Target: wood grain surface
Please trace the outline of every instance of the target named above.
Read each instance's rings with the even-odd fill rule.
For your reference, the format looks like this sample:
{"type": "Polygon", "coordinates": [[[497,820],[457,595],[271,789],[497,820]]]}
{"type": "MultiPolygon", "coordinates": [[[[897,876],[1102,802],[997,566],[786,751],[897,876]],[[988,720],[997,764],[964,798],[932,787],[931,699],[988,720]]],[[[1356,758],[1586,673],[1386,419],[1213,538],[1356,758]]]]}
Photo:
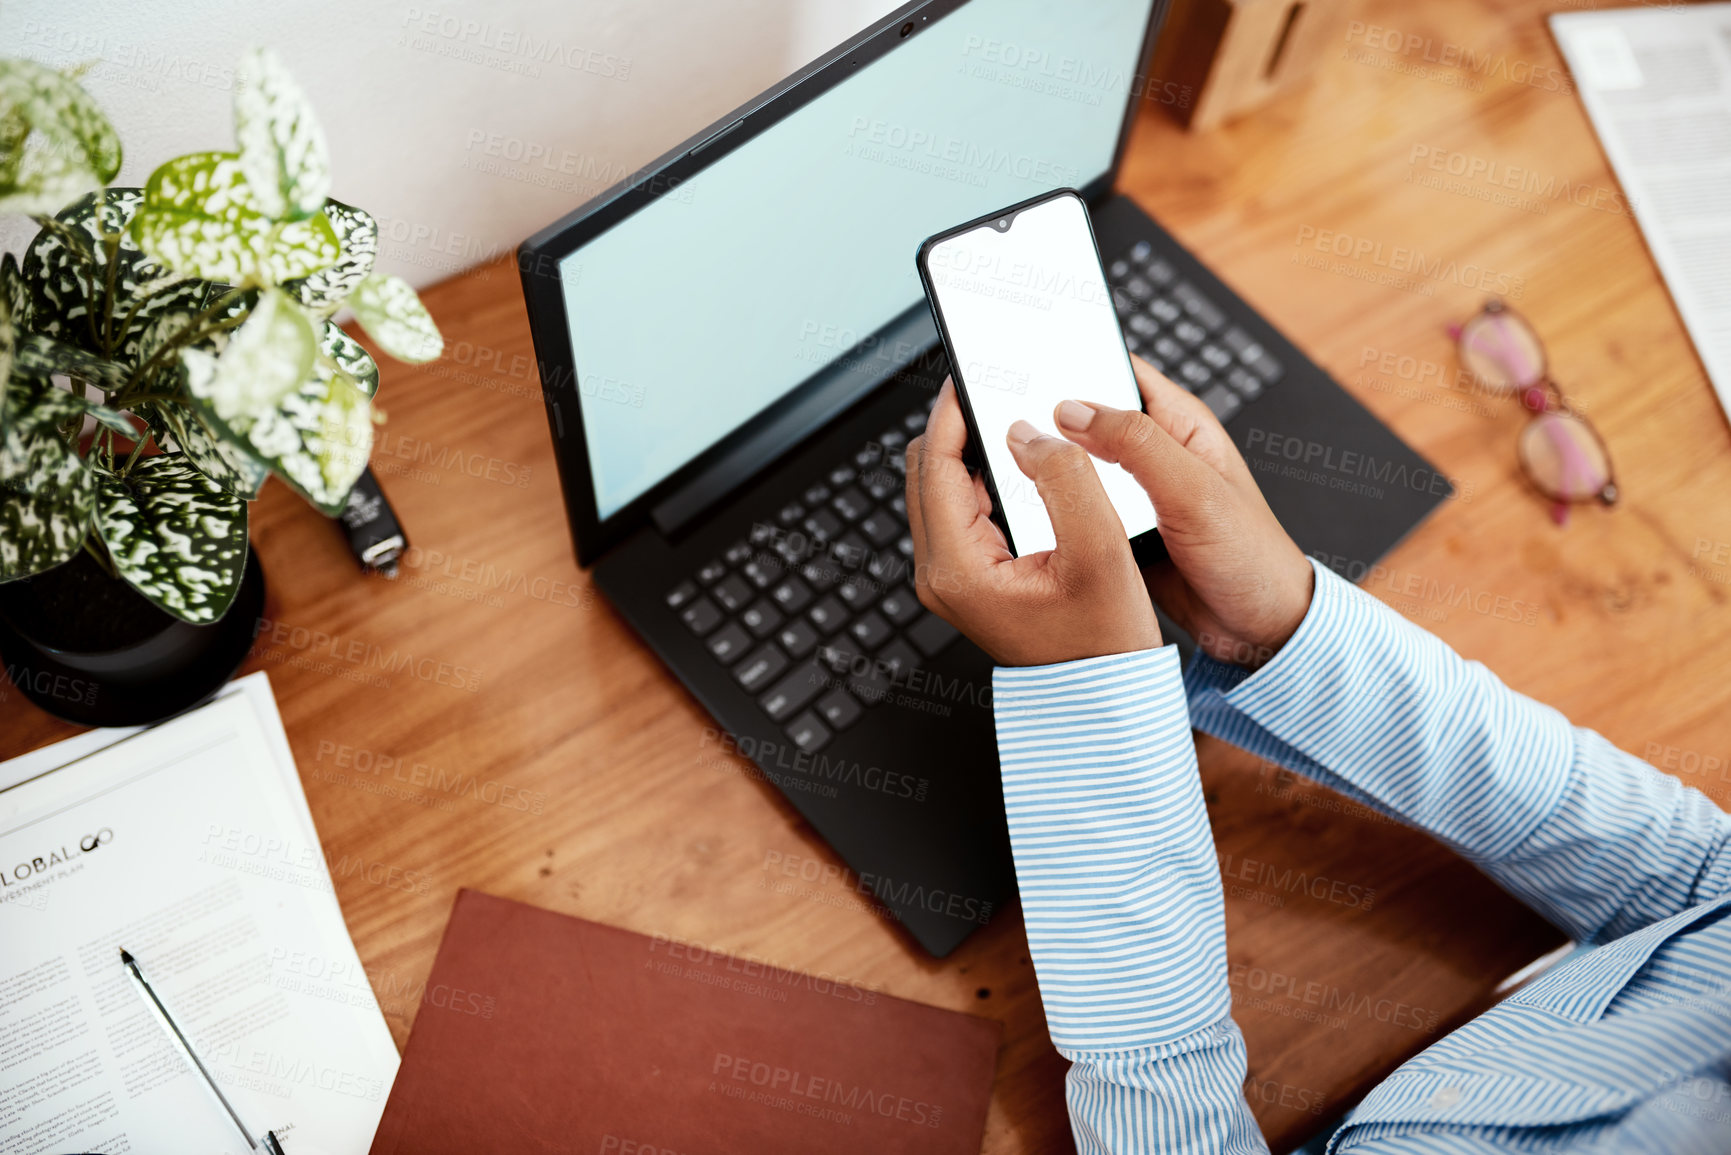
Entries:
{"type": "MultiPolygon", "coordinates": [[[[1134,130],[1120,186],[1456,482],[1460,492],[1365,580],[1371,591],[1526,692],[1727,803],[1730,748],[1731,463],[1725,421],[1622,200],[1534,2],[1375,0],[1349,12],[1310,86],[1225,130],[1187,136],[1150,100],[1134,130]],[[1561,529],[1522,484],[1514,459],[1520,407],[1457,387],[1448,324],[1474,312],[1490,287],[1513,299],[1546,338],[1555,376],[1605,433],[1625,496],[1617,509],[1582,509],[1561,529]],[[1496,164],[1498,177],[1453,177],[1428,162],[1454,153],[1496,164]],[[1527,192],[1497,186],[1510,165],[1532,173],[1527,192]]],[[[415,547],[398,581],[360,577],[336,529],[274,482],[255,506],[252,539],[270,578],[269,614],[247,668],[269,671],[351,931],[399,1044],[406,1040],[452,899],[461,885],[1003,1021],[1007,1028],[984,1150],[992,1153],[1069,1151],[1062,1060],[1049,1044],[1019,913],[1011,907],[946,961],[934,962],[852,888],[833,855],[746,763],[718,747],[711,721],[594,591],[573,562],[515,267],[504,260],[448,281],[425,294],[449,341],[443,361],[417,369],[382,360],[384,424],[373,460],[415,547]]],[[[1441,846],[1212,740],[1201,739],[1203,779],[1224,868],[1235,1013],[1249,1042],[1252,1104],[1276,1151],[1300,1141],[1415,1052],[1487,1005],[1502,978],[1560,942],[1560,936],[1441,846]]],[[[12,756],[73,732],[4,687],[0,755],[12,756]]]]}

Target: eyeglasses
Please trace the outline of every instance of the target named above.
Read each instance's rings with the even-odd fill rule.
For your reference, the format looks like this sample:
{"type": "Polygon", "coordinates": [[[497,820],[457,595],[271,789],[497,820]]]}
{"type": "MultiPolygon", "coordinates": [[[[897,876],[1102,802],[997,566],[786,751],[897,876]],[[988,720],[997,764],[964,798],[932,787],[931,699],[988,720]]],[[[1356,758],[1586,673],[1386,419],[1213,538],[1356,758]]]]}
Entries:
{"type": "Polygon", "coordinates": [[[1516,447],[1522,470],[1531,484],[1552,502],[1552,519],[1563,525],[1571,505],[1596,500],[1610,506],[1619,498],[1607,448],[1594,427],[1573,408],[1548,373],[1543,343],[1529,323],[1500,300],[1493,298],[1465,324],[1450,326],[1461,362],[1488,391],[1518,395],[1533,416],[1521,433],[1516,447]]]}

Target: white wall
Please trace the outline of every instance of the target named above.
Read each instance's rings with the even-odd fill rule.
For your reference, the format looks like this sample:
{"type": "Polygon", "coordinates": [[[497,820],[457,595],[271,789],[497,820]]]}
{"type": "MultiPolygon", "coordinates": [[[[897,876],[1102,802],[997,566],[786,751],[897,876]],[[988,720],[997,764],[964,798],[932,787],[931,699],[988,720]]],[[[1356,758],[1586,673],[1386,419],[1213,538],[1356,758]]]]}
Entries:
{"type": "MultiPolygon", "coordinates": [[[[253,0],[11,0],[0,7],[0,51],[58,66],[93,61],[84,81],[119,129],[127,154],[118,184],[141,184],[157,163],[185,152],[233,148],[231,108],[233,64],[251,43],[273,47],[311,96],[330,142],[335,196],[375,213],[383,230],[379,267],[423,286],[511,248],[533,232],[892,9],[892,0],[420,0],[409,3],[253,0]]],[[[0,247],[19,252],[35,230],[30,222],[14,217],[0,221],[0,247]]]]}

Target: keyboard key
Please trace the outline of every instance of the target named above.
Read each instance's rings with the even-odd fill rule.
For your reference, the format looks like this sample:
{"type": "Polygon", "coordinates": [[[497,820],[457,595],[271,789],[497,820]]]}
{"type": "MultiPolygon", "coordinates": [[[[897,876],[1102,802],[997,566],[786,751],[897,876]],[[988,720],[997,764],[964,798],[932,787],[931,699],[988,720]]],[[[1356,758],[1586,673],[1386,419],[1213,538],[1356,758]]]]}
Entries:
{"type": "Polygon", "coordinates": [[[800,574],[811,587],[819,592],[829,590],[845,576],[840,566],[827,557],[812,560],[800,568],[800,574]]]}
{"type": "Polygon", "coordinates": [[[697,580],[706,586],[712,585],[727,574],[727,566],[719,559],[708,563],[697,572],[697,580]]]}
{"type": "Polygon", "coordinates": [[[787,667],[788,659],[772,644],[765,644],[739,664],[734,671],[735,678],[746,691],[756,693],[763,689],[787,667]]]}
{"type": "Polygon", "coordinates": [[[724,558],[728,565],[737,567],[742,564],[752,556],[752,548],[745,541],[735,541],[725,553],[724,558]]]}
{"type": "Polygon", "coordinates": [[[698,595],[698,589],[694,582],[686,581],[679,584],[665,596],[665,602],[669,609],[677,610],[688,603],[698,595]]]}
{"type": "Polygon", "coordinates": [[[730,622],[710,637],[707,644],[713,656],[722,662],[730,664],[742,656],[750,646],[751,640],[749,636],[737,623],[730,622]]]}
{"type": "Polygon", "coordinates": [[[882,666],[888,673],[892,680],[903,681],[921,664],[920,656],[899,637],[891,641],[876,654],[874,661],[882,666]]]}
{"type": "Polygon", "coordinates": [[[883,511],[875,511],[859,523],[859,528],[874,547],[884,547],[902,533],[902,523],[883,511]]]}
{"type": "Polygon", "coordinates": [[[904,450],[908,442],[907,436],[900,429],[889,429],[879,434],[878,442],[884,447],[887,452],[896,453],[904,450]]]}
{"type": "Polygon", "coordinates": [[[922,608],[913,590],[906,587],[902,587],[893,591],[884,598],[878,607],[879,611],[898,627],[904,626],[921,612],[922,608]]]}
{"type": "Polygon", "coordinates": [[[845,729],[862,716],[863,711],[856,699],[844,689],[837,689],[821,699],[816,706],[816,711],[831,729],[838,732],[845,729]]]}
{"type": "Polygon", "coordinates": [[[769,558],[755,558],[744,567],[743,572],[747,579],[760,590],[766,588],[778,580],[784,571],[779,563],[769,558]]]}
{"type": "Polygon", "coordinates": [[[763,638],[780,626],[785,616],[768,600],[760,599],[741,615],[741,619],[746,626],[756,637],[763,638]]]}
{"type": "Polygon", "coordinates": [[[1169,298],[1162,296],[1151,300],[1146,307],[1146,312],[1161,323],[1169,326],[1174,324],[1183,317],[1183,313],[1179,306],[1169,298]]]}
{"type": "Polygon", "coordinates": [[[1169,262],[1161,258],[1154,258],[1147,261],[1143,267],[1144,274],[1157,285],[1164,287],[1171,284],[1176,278],[1176,270],[1169,262]]]}
{"type": "Polygon", "coordinates": [[[1204,402],[1219,420],[1224,423],[1237,413],[1243,404],[1237,395],[1223,385],[1215,384],[1199,395],[1204,402]]]}
{"type": "Polygon", "coordinates": [[[850,644],[844,641],[838,641],[819,647],[816,658],[836,675],[846,675],[861,656],[850,644]]]}
{"type": "Polygon", "coordinates": [[[903,429],[913,436],[917,436],[923,433],[926,426],[927,416],[923,410],[911,413],[903,418],[903,429]]]}
{"type": "Polygon", "coordinates": [[[1115,310],[1120,317],[1126,317],[1136,313],[1139,303],[1124,289],[1120,287],[1114,287],[1111,291],[1112,298],[1115,310]]]}
{"type": "Polygon", "coordinates": [[[1138,355],[1142,355],[1145,348],[1142,339],[1132,334],[1125,336],[1125,346],[1130,353],[1138,355]]]}
{"type": "Polygon", "coordinates": [[[934,657],[958,637],[960,632],[937,615],[928,613],[906,631],[906,635],[926,657],[934,657]]]}
{"type": "Polygon", "coordinates": [[[1141,313],[1136,313],[1127,318],[1125,324],[1132,334],[1152,340],[1160,334],[1160,328],[1153,319],[1141,313]]]}
{"type": "Polygon", "coordinates": [[[850,532],[843,538],[832,545],[830,552],[835,561],[845,569],[851,571],[857,571],[864,563],[870,551],[867,542],[856,533],[850,532]]]}
{"type": "Polygon", "coordinates": [[[820,506],[831,497],[832,492],[828,486],[821,483],[817,483],[806,489],[802,495],[804,502],[809,506],[820,506]]]}
{"type": "Polygon", "coordinates": [[[826,596],[810,609],[807,615],[808,620],[826,635],[830,634],[841,628],[849,616],[848,611],[832,596],[826,596]]]}
{"type": "Polygon", "coordinates": [[[871,510],[871,504],[857,489],[850,487],[837,494],[831,503],[831,507],[849,522],[857,521],[871,510]]]}
{"type": "Polygon", "coordinates": [[[1162,336],[1153,343],[1153,353],[1169,364],[1176,364],[1184,360],[1187,356],[1187,349],[1171,336],[1162,336]]]}
{"type": "Polygon", "coordinates": [[[724,619],[721,612],[708,598],[700,598],[684,609],[681,614],[681,618],[694,634],[701,637],[712,631],[724,619]]]}
{"type": "Polygon", "coordinates": [[[884,455],[880,446],[874,442],[869,442],[854,453],[853,460],[854,465],[859,469],[868,469],[884,460],[884,455]]]}
{"type": "Polygon", "coordinates": [[[907,519],[906,495],[905,488],[903,492],[898,492],[888,503],[890,510],[899,521],[905,523],[907,519]]]}
{"type": "Polygon", "coordinates": [[[1211,331],[1220,330],[1226,323],[1227,317],[1218,307],[1197,288],[1188,282],[1181,282],[1172,288],[1172,294],[1190,316],[1211,331]]]}
{"type": "Polygon", "coordinates": [[[778,682],[759,701],[759,705],[773,721],[781,722],[786,720],[825,689],[828,681],[823,670],[814,662],[807,662],[797,667],[778,682]]]}
{"type": "Polygon", "coordinates": [[[872,603],[877,591],[873,583],[861,578],[855,577],[841,584],[836,591],[842,600],[853,610],[861,610],[872,603]]]}
{"type": "Polygon", "coordinates": [[[893,681],[890,671],[882,664],[870,658],[853,662],[846,677],[846,685],[853,695],[867,705],[879,703],[893,688],[893,681]]]}
{"type": "Polygon", "coordinates": [[[1270,354],[1264,352],[1261,356],[1252,361],[1248,362],[1249,368],[1261,378],[1265,384],[1274,384],[1283,376],[1284,366],[1270,354]]]}
{"type": "Polygon", "coordinates": [[[901,477],[887,470],[874,471],[868,478],[863,479],[866,491],[874,500],[881,501],[905,489],[905,484],[901,477]]]}
{"type": "Polygon", "coordinates": [[[776,537],[777,531],[774,525],[764,522],[754,523],[749,536],[751,546],[762,546],[770,542],[776,537]]]}
{"type": "Polygon", "coordinates": [[[1253,400],[1261,394],[1263,386],[1260,379],[1244,368],[1235,366],[1225,374],[1227,384],[1245,400],[1253,400]]]}
{"type": "Polygon", "coordinates": [[[1235,365],[1232,355],[1225,349],[1211,342],[1203,345],[1198,351],[1199,358],[1211,368],[1216,371],[1223,371],[1235,365]]]}
{"type": "Polygon", "coordinates": [[[803,524],[806,531],[815,540],[821,543],[831,540],[845,528],[839,518],[828,509],[818,509],[806,518],[803,524]]]}
{"type": "Polygon", "coordinates": [[[905,453],[896,453],[888,456],[883,463],[888,471],[900,477],[905,477],[906,467],[906,460],[905,453]]]}
{"type": "Polygon", "coordinates": [[[712,592],[717,602],[729,613],[737,613],[750,601],[753,595],[750,587],[742,577],[733,573],[716,586],[712,592]]]}
{"type": "Polygon", "coordinates": [[[856,479],[857,475],[855,470],[847,466],[841,466],[832,470],[828,476],[828,481],[832,488],[838,489],[851,483],[856,479]]]}
{"type": "Polygon", "coordinates": [[[912,559],[915,554],[915,545],[911,536],[904,534],[897,542],[897,550],[906,558],[912,559]]]}
{"type": "Polygon", "coordinates": [[[793,614],[800,612],[812,599],[812,590],[797,577],[790,577],[774,588],[770,596],[784,613],[793,614]]]}
{"type": "Polygon", "coordinates": [[[1140,354],[1146,362],[1158,372],[1163,374],[1167,374],[1169,370],[1169,363],[1151,351],[1140,354]]]}
{"type": "Polygon", "coordinates": [[[1202,326],[1191,320],[1185,318],[1173,326],[1173,335],[1186,345],[1194,348],[1207,339],[1208,333],[1202,326]]]}
{"type": "Polygon", "coordinates": [[[817,717],[813,712],[807,710],[786,729],[786,734],[802,752],[815,753],[823,748],[830,741],[832,734],[817,717]]]}
{"type": "Polygon", "coordinates": [[[784,526],[791,526],[797,524],[805,512],[804,506],[797,502],[791,502],[781,508],[778,514],[778,519],[784,526]]]}
{"type": "Polygon", "coordinates": [[[1135,243],[1127,255],[1129,260],[1134,263],[1140,264],[1150,259],[1153,254],[1152,244],[1146,240],[1142,240],[1135,243]]]}
{"type": "Polygon", "coordinates": [[[789,654],[796,658],[803,658],[815,648],[819,640],[817,632],[809,623],[802,619],[794,619],[786,624],[777,635],[777,641],[789,654]]]}
{"type": "Polygon", "coordinates": [[[1126,292],[1139,303],[1146,302],[1154,296],[1155,290],[1153,285],[1147,280],[1140,276],[1133,276],[1123,283],[1126,292]]]}
{"type": "Polygon", "coordinates": [[[875,650],[889,640],[894,634],[890,626],[877,612],[868,612],[849,626],[849,633],[866,651],[875,650]]]}
{"type": "Polygon", "coordinates": [[[1186,361],[1179,366],[1178,375],[1179,380],[1193,392],[1206,387],[1213,381],[1213,375],[1207,366],[1194,359],[1186,361]]]}
{"type": "Polygon", "coordinates": [[[907,575],[909,567],[905,558],[897,553],[889,551],[880,551],[873,554],[867,566],[867,573],[882,586],[892,585],[904,579],[907,575]]]}
{"type": "Polygon", "coordinates": [[[1131,274],[1131,266],[1127,259],[1119,258],[1111,263],[1107,270],[1108,276],[1113,282],[1122,282],[1131,274]]]}

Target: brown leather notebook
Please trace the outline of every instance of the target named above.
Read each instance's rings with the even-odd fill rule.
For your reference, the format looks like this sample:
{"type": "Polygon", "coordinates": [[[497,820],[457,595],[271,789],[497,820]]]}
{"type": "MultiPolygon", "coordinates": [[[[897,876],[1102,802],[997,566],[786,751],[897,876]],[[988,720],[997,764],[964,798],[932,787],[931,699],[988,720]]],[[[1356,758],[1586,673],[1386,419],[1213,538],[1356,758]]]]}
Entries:
{"type": "Polygon", "coordinates": [[[978,1155],[1002,1028],[999,1022],[918,1004],[843,982],[807,976],[555,913],[465,889],[457,898],[371,1151],[375,1155],[577,1152],[599,1155],[912,1155],[978,1155]]]}

